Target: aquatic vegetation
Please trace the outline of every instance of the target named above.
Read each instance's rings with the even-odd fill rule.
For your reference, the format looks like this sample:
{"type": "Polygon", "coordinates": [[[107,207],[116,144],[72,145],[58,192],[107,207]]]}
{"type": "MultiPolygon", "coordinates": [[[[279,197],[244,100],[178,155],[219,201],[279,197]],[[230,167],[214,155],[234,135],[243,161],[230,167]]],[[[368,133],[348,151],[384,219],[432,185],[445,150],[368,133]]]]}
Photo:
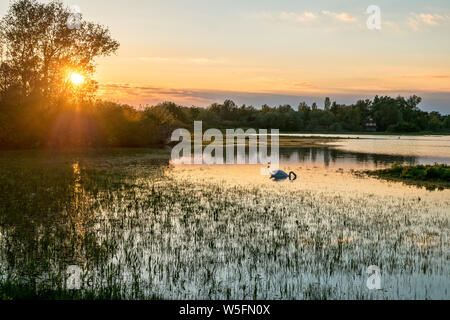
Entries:
{"type": "Polygon", "coordinates": [[[47,299],[362,299],[449,298],[450,277],[449,252],[449,197],[441,198],[424,190],[420,202],[415,194],[389,192],[381,193],[372,188],[361,192],[351,192],[351,182],[370,186],[376,183],[342,172],[326,171],[328,175],[322,185],[309,178],[323,174],[296,167],[300,178],[292,183],[272,183],[265,177],[255,176],[241,182],[242,170],[238,167],[171,167],[164,152],[111,150],[103,152],[77,153],[36,154],[32,152],[8,153],[0,155],[0,296],[4,299],[36,298],[47,299]],[[378,265],[383,272],[382,290],[367,290],[365,269],[370,265],[378,265]],[[67,285],[67,268],[74,265],[82,269],[79,289],[69,289],[67,285]],[[337,184],[326,189],[325,184],[339,179],[350,179],[342,182],[350,192],[343,192],[337,184]]]}
{"type": "Polygon", "coordinates": [[[444,164],[424,165],[419,165],[413,166],[394,164],[392,167],[384,169],[372,171],[364,171],[369,175],[376,176],[385,179],[398,180],[403,181],[420,186],[424,186],[429,189],[439,189],[450,188],[450,166],[444,164]]]}

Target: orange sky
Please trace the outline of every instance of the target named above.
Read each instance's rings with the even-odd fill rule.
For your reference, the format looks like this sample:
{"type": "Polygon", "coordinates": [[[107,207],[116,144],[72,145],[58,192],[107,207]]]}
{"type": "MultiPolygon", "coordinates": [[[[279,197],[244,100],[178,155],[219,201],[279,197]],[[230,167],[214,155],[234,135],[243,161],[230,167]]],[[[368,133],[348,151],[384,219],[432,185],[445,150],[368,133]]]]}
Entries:
{"type": "MultiPolygon", "coordinates": [[[[368,5],[356,0],[335,1],[329,0],[305,1],[283,0],[230,0],[226,1],[206,0],[187,1],[177,0],[125,1],[89,0],[65,1],[69,5],[77,5],[85,19],[108,25],[112,34],[122,45],[116,56],[99,59],[96,78],[100,83],[100,93],[102,97],[138,106],[168,100],[182,104],[203,106],[229,98],[234,99],[239,104],[244,103],[259,106],[264,103],[274,105],[289,103],[295,106],[302,100],[319,102],[319,108],[325,95],[342,103],[353,102],[360,98],[372,98],[377,94],[401,95],[418,94],[424,98],[422,108],[449,113],[450,109],[450,2],[446,0],[412,0],[407,2],[382,0],[377,1],[381,11],[381,30],[369,30],[366,25],[368,5]]],[[[0,13],[5,12],[8,5],[6,1],[0,5],[0,13]]]]}

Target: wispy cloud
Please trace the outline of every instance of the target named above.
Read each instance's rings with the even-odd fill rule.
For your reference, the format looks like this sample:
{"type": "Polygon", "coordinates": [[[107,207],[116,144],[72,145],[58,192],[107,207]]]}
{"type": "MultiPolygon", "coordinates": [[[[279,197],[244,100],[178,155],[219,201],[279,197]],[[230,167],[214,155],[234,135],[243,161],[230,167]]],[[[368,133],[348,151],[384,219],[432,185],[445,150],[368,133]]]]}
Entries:
{"type": "MultiPolygon", "coordinates": [[[[266,103],[274,106],[287,103],[296,106],[299,102],[304,100],[309,103],[322,101],[326,95],[345,103],[352,103],[359,99],[372,98],[376,95],[389,95],[393,96],[417,94],[423,97],[425,105],[431,109],[438,109],[447,115],[450,111],[448,105],[450,90],[407,90],[401,87],[397,88],[391,86],[378,84],[361,86],[330,87],[324,92],[316,92],[308,90],[315,85],[308,82],[298,82],[293,85],[298,88],[298,93],[266,92],[249,92],[197,89],[188,89],[166,88],[128,83],[108,83],[100,85],[99,96],[109,100],[116,100],[136,107],[150,105],[155,105],[161,102],[170,101],[183,105],[192,105],[204,107],[216,102],[222,102],[227,99],[232,99],[238,104],[252,105],[257,107],[266,103]]],[[[431,74],[427,75],[406,75],[402,77],[430,78],[449,78],[448,74],[431,74]]]]}
{"type": "Polygon", "coordinates": [[[419,18],[426,24],[431,25],[437,25],[440,21],[445,20],[445,17],[437,14],[419,14],[419,18]]]}
{"type": "MultiPolygon", "coordinates": [[[[296,12],[290,12],[286,11],[276,12],[262,12],[258,14],[258,18],[271,22],[298,24],[302,26],[309,26],[331,28],[339,28],[347,25],[353,27],[356,25],[365,27],[365,22],[368,16],[365,14],[356,14],[348,12],[342,12],[325,10],[314,12],[310,11],[296,12]]],[[[386,27],[389,31],[407,31],[409,30],[420,31],[441,26],[450,26],[450,14],[442,13],[413,13],[397,17],[397,22],[390,20],[382,18],[382,27],[386,27]]]]}
{"type": "Polygon", "coordinates": [[[432,27],[446,24],[450,24],[450,15],[446,14],[424,13],[411,13],[408,19],[408,24],[413,30],[418,31],[425,27],[432,27]]]}
{"type": "Polygon", "coordinates": [[[349,14],[349,13],[344,12],[336,13],[338,12],[333,12],[326,10],[320,12],[326,16],[331,17],[340,21],[345,22],[350,22],[357,21],[357,19],[356,17],[349,14]]]}
{"type": "Polygon", "coordinates": [[[450,75],[442,74],[422,74],[418,75],[407,75],[401,76],[402,78],[419,79],[450,79],[450,75]]]}
{"type": "Polygon", "coordinates": [[[304,24],[315,22],[329,22],[331,17],[334,21],[345,22],[355,22],[358,20],[357,17],[345,12],[334,12],[326,10],[323,10],[319,12],[304,11],[302,12],[289,12],[285,11],[277,12],[267,12],[267,11],[259,13],[259,17],[265,20],[275,22],[286,22],[304,24]]]}
{"type": "Polygon", "coordinates": [[[170,57],[148,56],[139,57],[121,58],[124,59],[139,60],[140,62],[165,63],[169,63],[174,64],[172,63],[187,64],[207,65],[220,64],[228,64],[229,62],[228,60],[221,58],[196,57],[170,57]]]}
{"type": "Polygon", "coordinates": [[[307,11],[299,13],[295,12],[289,12],[283,11],[278,13],[268,12],[263,12],[259,15],[264,19],[268,20],[277,21],[294,22],[301,23],[310,22],[316,20],[318,17],[318,15],[314,13],[307,11]]]}
{"type": "Polygon", "coordinates": [[[168,100],[179,103],[184,103],[205,105],[213,101],[204,91],[185,89],[165,88],[125,83],[106,83],[99,86],[99,96],[107,98],[115,97],[117,100],[137,106],[138,105],[155,104],[168,100]]]}

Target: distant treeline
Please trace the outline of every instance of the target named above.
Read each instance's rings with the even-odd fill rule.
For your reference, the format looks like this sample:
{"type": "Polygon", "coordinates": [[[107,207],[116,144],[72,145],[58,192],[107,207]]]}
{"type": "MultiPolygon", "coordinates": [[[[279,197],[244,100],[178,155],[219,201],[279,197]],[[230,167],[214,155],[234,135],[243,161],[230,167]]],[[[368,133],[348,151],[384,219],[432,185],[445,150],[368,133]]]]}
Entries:
{"type": "Polygon", "coordinates": [[[140,147],[162,145],[166,143],[171,132],[177,128],[192,129],[195,120],[203,120],[203,129],[212,128],[236,128],[279,129],[286,132],[360,132],[365,130],[368,119],[376,123],[377,132],[450,132],[450,115],[442,115],[437,112],[424,112],[417,107],[421,99],[416,96],[406,98],[376,97],[372,100],[361,100],[351,105],[341,105],[326,99],[324,109],[319,109],[315,103],[310,106],[303,102],[295,109],[289,105],[270,107],[265,105],[258,109],[251,106],[237,106],[232,100],[227,100],[222,104],[213,104],[206,108],[180,106],[170,101],[138,110],[130,106],[112,102],[98,101],[61,101],[56,104],[31,96],[24,99],[7,92],[0,95],[0,148],[72,147],[140,147]]]}
{"type": "Polygon", "coordinates": [[[438,112],[426,112],[419,109],[421,98],[414,95],[408,98],[401,97],[393,98],[388,96],[376,97],[372,100],[360,100],[351,105],[347,105],[331,102],[330,98],[325,99],[323,109],[314,103],[310,106],[303,101],[295,108],[290,105],[281,105],[277,107],[272,107],[265,105],[258,109],[251,106],[237,106],[232,100],[227,100],[222,104],[215,103],[207,108],[183,107],[170,103],[158,105],[180,126],[192,127],[194,120],[203,120],[204,127],[225,128],[263,128],[268,129],[275,128],[285,132],[361,132],[370,129],[380,132],[450,132],[450,115],[442,115],[438,112]]]}

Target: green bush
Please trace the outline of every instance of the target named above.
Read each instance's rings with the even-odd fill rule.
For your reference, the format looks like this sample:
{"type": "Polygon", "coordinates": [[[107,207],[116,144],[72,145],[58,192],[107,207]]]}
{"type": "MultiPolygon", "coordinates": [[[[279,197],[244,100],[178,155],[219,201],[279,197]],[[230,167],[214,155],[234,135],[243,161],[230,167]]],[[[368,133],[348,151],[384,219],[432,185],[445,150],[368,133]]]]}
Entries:
{"type": "Polygon", "coordinates": [[[423,181],[450,182],[450,166],[445,164],[425,165],[407,166],[403,166],[398,164],[394,164],[391,168],[373,171],[368,171],[369,174],[387,178],[404,179],[423,181]]]}

